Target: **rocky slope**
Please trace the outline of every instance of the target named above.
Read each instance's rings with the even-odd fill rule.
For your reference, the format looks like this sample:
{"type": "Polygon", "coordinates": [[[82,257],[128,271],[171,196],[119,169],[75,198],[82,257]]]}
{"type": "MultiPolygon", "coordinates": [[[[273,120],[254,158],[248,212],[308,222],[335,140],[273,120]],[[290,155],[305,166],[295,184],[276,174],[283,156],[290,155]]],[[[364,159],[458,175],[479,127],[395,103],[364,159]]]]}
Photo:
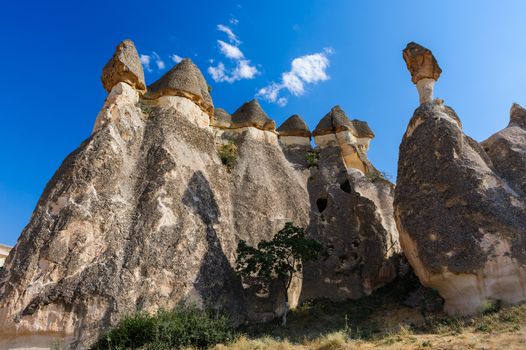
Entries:
{"type": "Polygon", "coordinates": [[[45,188],[32,216],[0,273],[0,346],[49,346],[57,339],[62,339],[73,348],[84,348],[106,327],[118,321],[123,315],[139,310],[152,311],[185,302],[227,312],[238,322],[265,320],[280,314],[281,300],[271,287],[265,294],[256,286],[241,282],[233,271],[237,242],[242,239],[254,244],[275,234],[287,221],[309,228],[309,232],[328,244],[338,242],[337,253],[345,255],[347,260],[330,259],[310,269],[317,271],[302,289],[300,279],[291,291],[292,307],[302,295],[356,298],[394,278],[396,273],[389,264],[397,249],[397,233],[392,221],[392,185],[384,180],[378,185],[358,185],[359,180],[373,170],[365,155],[368,138],[360,136],[347,118],[339,115],[344,124],[320,141],[321,161],[311,180],[305,157],[311,148],[308,128],[295,118],[278,133],[273,122],[255,101],[248,102],[231,116],[224,110],[215,110],[204,79],[198,68],[189,60],[184,60],[145,90],[143,72],[133,43],[126,41],[118,46],[115,54],[104,69],[102,81],[109,94],[94,126],[92,135],[67,157],[45,188]],[[222,164],[217,149],[227,142],[234,142],[238,151],[237,162],[231,170],[222,164]],[[327,197],[329,225],[320,215],[314,203],[319,195],[327,197]],[[352,268],[341,268],[345,276],[335,287],[332,268],[337,261],[352,268]]]}

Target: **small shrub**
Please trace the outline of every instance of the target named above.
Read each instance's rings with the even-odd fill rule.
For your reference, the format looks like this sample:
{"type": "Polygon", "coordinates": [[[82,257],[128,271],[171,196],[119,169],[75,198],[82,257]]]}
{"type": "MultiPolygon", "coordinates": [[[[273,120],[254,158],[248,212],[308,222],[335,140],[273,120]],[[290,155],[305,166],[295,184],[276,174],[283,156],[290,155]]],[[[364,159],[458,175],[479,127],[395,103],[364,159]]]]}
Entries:
{"type": "Polygon", "coordinates": [[[234,142],[231,140],[226,144],[224,144],[219,148],[218,153],[222,163],[227,167],[228,171],[231,171],[235,166],[237,162],[238,154],[237,147],[234,142]]]}
{"type": "Polygon", "coordinates": [[[225,316],[214,316],[211,312],[199,310],[195,307],[181,306],[172,311],[161,310],[154,315],[150,315],[141,312],[124,318],[117,326],[101,336],[93,346],[91,350],[114,349],[179,349],[185,347],[192,347],[200,349],[205,349],[217,344],[232,342],[235,338],[234,328],[225,316]]]}
{"type": "Polygon", "coordinates": [[[381,172],[376,170],[371,171],[373,172],[369,172],[365,174],[365,180],[371,183],[375,183],[382,180],[386,180],[390,179],[390,175],[385,172],[381,172]]]}
{"type": "Polygon", "coordinates": [[[318,163],[320,158],[320,155],[318,151],[314,150],[310,151],[309,151],[306,156],[307,166],[309,169],[313,167],[318,167],[318,163]]]}

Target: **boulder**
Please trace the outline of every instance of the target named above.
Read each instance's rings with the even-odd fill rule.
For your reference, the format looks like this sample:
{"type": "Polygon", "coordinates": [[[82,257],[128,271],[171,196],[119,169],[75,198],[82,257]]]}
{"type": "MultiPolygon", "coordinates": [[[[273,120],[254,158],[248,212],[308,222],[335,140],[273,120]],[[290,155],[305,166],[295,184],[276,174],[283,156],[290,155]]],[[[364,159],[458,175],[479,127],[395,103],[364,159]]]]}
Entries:
{"type": "Polygon", "coordinates": [[[198,67],[189,59],[185,58],[159,79],[148,87],[148,91],[144,98],[149,99],[158,99],[163,96],[181,96],[193,101],[196,104],[212,119],[214,109],[212,99],[209,92],[209,86],[198,67]]]}
{"type": "Polygon", "coordinates": [[[276,127],[275,123],[264,111],[261,107],[257,99],[254,99],[250,101],[245,103],[235,111],[232,115],[232,128],[238,128],[253,127],[261,130],[268,131],[275,131],[276,127]]]}
{"type": "Polygon", "coordinates": [[[522,189],[524,185],[525,153],[523,111],[518,106],[512,107],[512,119],[509,127],[489,138],[482,146],[463,132],[459,118],[452,108],[445,106],[441,100],[421,104],[414,113],[400,146],[397,183],[395,194],[395,213],[402,249],[423,285],[437,289],[445,301],[445,311],[450,314],[465,315],[481,311],[493,302],[516,303],[526,300],[526,216],[526,198],[522,189]]]}
{"type": "Polygon", "coordinates": [[[101,80],[104,87],[107,92],[110,92],[113,87],[120,82],[124,82],[130,85],[143,94],[146,91],[145,80],[143,68],[138,54],[134,44],[131,40],[128,39],[121,42],[116,48],[114,55],[108,62],[103,69],[101,80]]]}

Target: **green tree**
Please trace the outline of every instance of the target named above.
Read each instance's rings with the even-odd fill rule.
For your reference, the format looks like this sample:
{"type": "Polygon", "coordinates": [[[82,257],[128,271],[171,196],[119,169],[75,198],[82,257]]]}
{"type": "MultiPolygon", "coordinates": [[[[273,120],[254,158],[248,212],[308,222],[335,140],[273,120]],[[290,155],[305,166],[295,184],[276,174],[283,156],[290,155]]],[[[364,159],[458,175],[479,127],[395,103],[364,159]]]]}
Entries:
{"type": "Polygon", "coordinates": [[[285,311],[283,315],[283,325],[286,325],[286,316],[289,308],[288,297],[288,291],[291,285],[294,276],[301,272],[303,267],[303,262],[316,260],[323,254],[324,250],[322,246],[318,241],[311,239],[305,237],[305,233],[303,228],[294,226],[292,223],[288,222],[282,230],[281,230],[269,241],[264,240],[258,243],[257,247],[250,246],[242,239],[237,246],[236,271],[241,277],[245,278],[254,276],[269,281],[276,278],[280,281],[285,300],[285,311]]]}

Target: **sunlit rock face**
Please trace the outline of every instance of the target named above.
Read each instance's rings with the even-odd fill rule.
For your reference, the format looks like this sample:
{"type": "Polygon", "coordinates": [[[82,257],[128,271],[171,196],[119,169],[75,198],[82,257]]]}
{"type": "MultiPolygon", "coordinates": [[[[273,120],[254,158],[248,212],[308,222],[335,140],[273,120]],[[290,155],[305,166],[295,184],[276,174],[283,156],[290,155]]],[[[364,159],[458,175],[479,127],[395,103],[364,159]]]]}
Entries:
{"type": "Polygon", "coordinates": [[[342,108],[334,107],[320,122],[313,133],[318,147],[319,157],[318,166],[311,169],[308,185],[311,207],[309,234],[319,240],[327,249],[327,257],[315,264],[306,264],[302,294],[302,300],[325,297],[335,300],[356,299],[368,294],[391,281],[397,276],[400,249],[397,229],[394,221],[392,204],[394,193],[394,186],[379,173],[368,160],[366,154],[371,139],[374,135],[365,122],[349,120],[342,108]]]}
{"type": "Polygon", "coordinates": [[[512,108],[510,125],[481,144],[463,133],[459,119],[453,109],[436,100],[421,105],[414,113],[400,146],[397,183],[395,198],[395,214],[403,251],[423,284],[438,290],[445,301],[445,311],[451,314],[471,314],[478,311],[489,302],[498,300],[507,303],[515,303],[526,300],[526,205],[524,173],[525,169],[526,134],[523,121],[524,111],[517,106],[512,108]]]}
{"type": "MultiPolygon", "coordinates": [[[[240,238],[254,245],[263,239],[269,239],[289,221],[307,227],[310,207],[306,185],[284,155],[273,132],[275,142],[267,142],[258,134],[268,132],[251,127],[228,137],[236,143],[239,154],[235,168],[229,173],[215,150],[221,139],[209,125],[208,113],[213,107],[209,98],[196,99],[203,84],[184,77],[180,69],[160,79],[158,96],[142,97],[136,87],[125,82],[118,82],[112,88],[96,122],[92,135],[67,157],[47,185],[30,220],[0,273],[0,347],[37,345],[48,349],[59,339],[75,348],[84,348],[105,328],[117,322],[122,316],[141,310],[152,312],[160,308],[171,308],[180,302],[225,311],[236,321],[269,319],[278,316],[282,305],[276,290],[261,296],[249,285],[243,285],[234,272],[235,250],[240,238]],[[183,79],[186,85],[171,79],[183,79]]],[[[301,283],[291,290],[292,303],[297,300],[301,283]]],[[[184,70],[196,76],[193,66],[186,62],[184,70]]]]}
{"type": "Polygon", "coordinates": [[[12,247],[2,244],[0,244],[0,268],[2,267],[12,247]]]}
{"type": "Polygon", "coordinates": [[[310,130],[300,116],[290,117],[279,129],[255,99],[245,103],[231,115],[222,109],[215,109],[205,79],[197,67],[189,60],[182,61],[145,90],[133,43],[125,41],[105,68],[102,81],[109,93],[97,118],[90,137],[66,158],[46,187],[31,218],[0,272],[0,348],[51,348],[59,341],[74,349],[84,349],[105,329],[138,310],[150,312],[186,303],[227,313],[236,323],[270,321],[284,312],[284,297],[275,283],[265,285],[250,279],[242,281],[234,272],[235,251],[240,238],[253,245],[273,237],[288,221],[306,229],[309,235],[318,239],[328,248],[328,258],[305,266],[305,274],[294,279],[288,298],[291,308],[302,299],[326,297],[336,300],[360,297],[394,279],[397,273],[398,237],[393,218],[393,185],[381,176],[367,158],[366,152],[374,135],[365,122],[349,119],[339,107],[333,108],[322,120],[314,133],[317,150],[310,145],[310,130]],[[217,149],[231,141],[237,146],[236,165],[230,170],[222,164],[217,149]],[[314,167],[306,159],[318,153],[319,161],[314,167]]]}

